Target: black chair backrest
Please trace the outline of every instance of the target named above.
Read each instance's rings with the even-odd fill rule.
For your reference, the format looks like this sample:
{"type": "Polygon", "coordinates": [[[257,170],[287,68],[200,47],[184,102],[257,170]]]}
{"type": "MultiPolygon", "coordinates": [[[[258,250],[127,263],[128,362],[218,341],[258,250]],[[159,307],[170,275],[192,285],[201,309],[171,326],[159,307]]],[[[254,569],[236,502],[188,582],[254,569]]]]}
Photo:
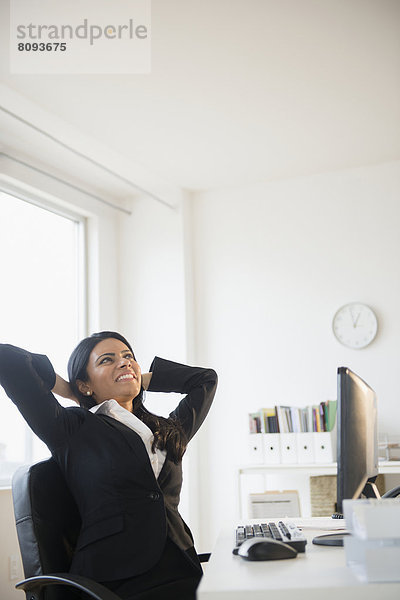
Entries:
{"type": "Polygon", "coordinates": [[[81,525],[81,521],[76,504],[54,459],[49,459],[29,466],[21,467],[15,474],[12,482],[14,510],[17,532],[21,553],[25,577],[69,571],[74,550],[81,525]]]}
{"type": "MultiPolygon", "coordinates": [[[[13,478],[12,487],[15,519],[25,578],[43,575],[69,572],[81,525],[81,519],[75,502],[67,486],[63,476],[56,462],[51,458],[44,461],[18,469],[13,478]]],[[[55,585],[47,588],[42,591],[39,598],[45,600],[69,600],[77,598],[76,592],[55,585]]],[[[209,559],[209,554],[199,555],[200,560],[204,562],[209,559]]]]}

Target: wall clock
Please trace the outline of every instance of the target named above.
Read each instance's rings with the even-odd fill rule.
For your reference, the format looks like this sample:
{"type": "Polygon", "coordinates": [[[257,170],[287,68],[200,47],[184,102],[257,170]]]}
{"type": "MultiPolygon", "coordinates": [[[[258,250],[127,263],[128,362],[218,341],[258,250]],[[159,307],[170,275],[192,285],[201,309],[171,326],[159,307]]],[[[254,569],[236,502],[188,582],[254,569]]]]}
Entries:
{"type": "Polygon", "coordinates": [[[368,306],[362,303],[349,303],[339,308],[333,318],[332,326],[334,334],[339,342],[350,348],[357,349],[363,348],[370,344],[376,336],[378,327],[377,318],[373,310],[368,306]]]}

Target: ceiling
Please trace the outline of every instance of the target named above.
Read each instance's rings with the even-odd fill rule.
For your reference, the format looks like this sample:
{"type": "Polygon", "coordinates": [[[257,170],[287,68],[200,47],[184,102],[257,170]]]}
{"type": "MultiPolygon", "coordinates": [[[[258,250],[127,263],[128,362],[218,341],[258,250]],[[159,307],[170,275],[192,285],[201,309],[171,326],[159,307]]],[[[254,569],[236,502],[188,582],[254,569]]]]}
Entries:
{"type": "MultiPolygon", "coordinates": [[[[2,83],[130,161],[142,164],[180,188],[199,190],[243,185],[391,161],[400,159],[400,0],[152,0],[152,72],[148,75],[9,75],[7,51],[2,53],[2,83]]],[[[1,0],[3,34],[8,21],[7,1],[1,0]]]]}

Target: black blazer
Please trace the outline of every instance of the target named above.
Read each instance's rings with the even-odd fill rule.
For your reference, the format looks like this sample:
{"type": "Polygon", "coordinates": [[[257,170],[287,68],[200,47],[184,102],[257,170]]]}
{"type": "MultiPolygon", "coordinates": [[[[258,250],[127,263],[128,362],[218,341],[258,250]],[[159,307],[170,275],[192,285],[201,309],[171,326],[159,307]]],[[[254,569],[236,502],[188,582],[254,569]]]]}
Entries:
{"type": "MultiPolygon", "coordinates": [[[[0,344],[0,382],[34,432],[46,443],[62,472],[78,506],[82,520],[82,526],[71,571],[101,581],[127,578],[148,571],[159,559],[163,551],[167,534],[184,552],[193,546],[193,537],[178,512],[179,497],[182,483],[182,464],[176,465],[167,457],[157,481],[154,475],[147,452],[139,435],[123,424],[108,416],[94,414],[80,407],[63,408],[50,391],[54,385],[55,375],[50,362],[44,355],[36,355],[9,345],[0,344]],[[139,539],[147,542],[138,544],[139,539]]],[[[217,376],[213,370],[187,366],[156,357],[150,368],[152,375],[149,391],[177,392],[187,394],[170,416],[178,418],[190,441],[208,413],[217,386],[217,376]]]]}

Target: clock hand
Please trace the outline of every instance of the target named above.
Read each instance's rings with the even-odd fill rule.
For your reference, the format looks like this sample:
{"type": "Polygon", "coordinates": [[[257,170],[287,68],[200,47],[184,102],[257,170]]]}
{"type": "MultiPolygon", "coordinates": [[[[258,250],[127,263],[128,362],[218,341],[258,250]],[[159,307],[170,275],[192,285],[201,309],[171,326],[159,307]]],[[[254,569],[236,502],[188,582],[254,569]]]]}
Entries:
{"type": "Polygon", "coordinates": [[[353,327],[356,328],[357,326],[358,321],[361,314],[360,312],[359,312],[353,324],[353,327]]]}

